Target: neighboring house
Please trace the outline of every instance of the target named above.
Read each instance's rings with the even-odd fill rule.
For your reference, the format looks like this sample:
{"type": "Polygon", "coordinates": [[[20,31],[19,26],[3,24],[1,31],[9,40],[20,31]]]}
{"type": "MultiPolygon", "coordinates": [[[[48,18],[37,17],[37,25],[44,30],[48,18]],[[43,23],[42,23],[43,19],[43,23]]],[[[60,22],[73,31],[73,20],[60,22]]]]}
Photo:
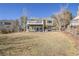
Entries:
{"type": "Polygon", "coordinates": [[[79,16],[78,16],[73,19],[71,21],[70,25],[75,27],[78,26],[79,26],[79,16]]]}
{"type": "Polygon", "coordinates": [[[72,32],[77,34],[78,32],[79,34],[79,8],[78,6],[77,16],[71,20],[70,25],[70,29],[72,32]]]}
{"type": "Polygon", "coordinates": [[[78,16],[73,19],[72,20],[70,24],[70,30],[74,33],[79,33],[79,16],[78,16]]]}
{"type": "Polygon", "coordinates": [[[13,20],[0,20],[0,31],[18,31],[18,28],[17,21],[13,20]]]}

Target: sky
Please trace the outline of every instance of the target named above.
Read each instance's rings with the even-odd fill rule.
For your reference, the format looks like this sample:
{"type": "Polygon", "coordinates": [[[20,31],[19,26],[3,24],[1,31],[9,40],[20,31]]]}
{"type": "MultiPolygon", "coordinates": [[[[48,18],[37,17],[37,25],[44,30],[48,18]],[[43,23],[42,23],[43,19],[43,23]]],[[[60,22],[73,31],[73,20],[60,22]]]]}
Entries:
{"type": "Polygon", "coordinates": [[[2,20],[2,19],[12,19],[12,20],[19,19],[23,15],[27,16],[28,18],[32,18],[32,17],[35,18],[36,17],[36,18],[45,18],[45,17],[50,17],[52,15],[60,11],[61,7],[66,7],[67,6],[68,10],[70,10],[72,12],[72,15],[76,16],[77,10],[78,9],[78,6],[79,4],[78,4],[77,3],[75,4],[75,3],[70,4],[70,3],[64,4],[63,3],[2,3],[2,4],[0,3],[0,20],[2,20]],[[68,6],[67,5],[68,5],[68,6]],[[24,10],[24,11],[23,11],[24,10]]]}

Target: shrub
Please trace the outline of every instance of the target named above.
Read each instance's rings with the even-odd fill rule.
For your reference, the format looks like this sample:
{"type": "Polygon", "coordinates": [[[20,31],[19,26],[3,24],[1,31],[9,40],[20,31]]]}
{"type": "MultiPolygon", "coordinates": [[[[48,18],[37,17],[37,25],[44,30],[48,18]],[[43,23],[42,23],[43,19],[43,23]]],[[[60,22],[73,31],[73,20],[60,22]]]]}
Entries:
{"type": "Polygon", "coordinates": [[[12,31],[8,30],[1,30],[1,33],[4,34],[12,33],[12,31]]]}

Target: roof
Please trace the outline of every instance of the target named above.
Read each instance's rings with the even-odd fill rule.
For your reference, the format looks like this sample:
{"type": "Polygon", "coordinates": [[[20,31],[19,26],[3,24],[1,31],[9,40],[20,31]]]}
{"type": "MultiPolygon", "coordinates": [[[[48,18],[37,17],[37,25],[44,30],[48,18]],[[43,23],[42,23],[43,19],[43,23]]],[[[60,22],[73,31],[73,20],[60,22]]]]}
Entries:
{"type": "Polygon", "coordinates": [[[73,19],[71,21],[70,25],[75,26],[79,25],[79,16],[78,16],[73,19]]]}
{"type": "Polygon", "coordinates": [[[0,20],[0,22],[9,21],[7,22],[17,21],[15,20],[0,20]]]}
{"type": "Polygon", "coordinates": [[[75,20],[79,19],[79,16],[77,16],[74,18],[75,20]]]}

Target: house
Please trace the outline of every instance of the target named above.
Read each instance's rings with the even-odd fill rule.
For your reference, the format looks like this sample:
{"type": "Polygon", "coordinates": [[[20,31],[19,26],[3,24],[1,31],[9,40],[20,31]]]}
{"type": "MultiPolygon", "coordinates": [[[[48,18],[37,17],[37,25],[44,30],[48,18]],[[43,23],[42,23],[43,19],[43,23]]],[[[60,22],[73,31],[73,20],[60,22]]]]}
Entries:
{"type": "Polygon", "coordinates": [[[26,26],[27,31],[29,31],[40,32],[47,31],[51,31],[52,29],[52,24],[53,26],[52,21],[53,20],[49,20],[36,18],[36,19],[31,20],[27,20],[27,25],[26,23],[27,27],[26,26]]]}
{"type": "Polygon", "coordinates": [[[50,18],[46,18],[44,21],[44,27],[45,31],[52,31],[53,29],[53,18],[49,17],[50,18]]]}
{"type": "Polygon", "coordinates": [[[33,32],[39,31],[43,31],[44,27],[43,22],[43,20],[30,20],[28,21],[27,22],[27,30],[30,31],[35,31],[33,32]]]}
{"type": "Polygon", "coordinates": [[[0,31],[9,31],[13,32],[11,31],[15,32],[13,31],[18,31],[18,24],[17,26],[18,22],[15,20],[0,20],[0,31]]]}

